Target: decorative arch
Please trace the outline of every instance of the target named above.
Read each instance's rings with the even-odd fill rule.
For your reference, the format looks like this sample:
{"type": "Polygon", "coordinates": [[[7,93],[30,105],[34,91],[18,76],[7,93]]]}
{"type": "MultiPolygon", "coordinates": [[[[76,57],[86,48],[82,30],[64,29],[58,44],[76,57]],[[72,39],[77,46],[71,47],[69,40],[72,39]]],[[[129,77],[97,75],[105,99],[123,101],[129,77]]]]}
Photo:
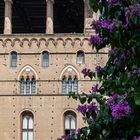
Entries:
{"type": "Polygon", "coordinates": [[[77,70],[75,69],[77,68],[75,68],[70,65],[68,66],[62,70],[60,77],[61,81],[62,81],[61,84],[62,90],[61,88],[61,93],[64,94],[71,93],[73,92],[78,93],[78,83],[79,77],[78,79],[79,75],[79,74],[77,70]]]}
{"type": "Polygon", "coordinates": [[[60,79],[62,79],[64,74],[67,69],[68,71],[68,68],[72,69],[75,73],[77,76],[79,80],[80,78],[80,76],[78,71],[74,66],[70,65],[67,66],[62,70],[60,75],[60,79]]]}
{"type": "Polygon", "coordinates": [[[18,80],[20,80],[21,77],[23,72],[27,69],[29,69],[34,73],[36,80],[38,80],[38,76],[35,70],[32,66],[28,65],[27,65],[23,67],[18,74],[17,79],[18,80]]]}
{"type": "Polygon", "coordinates": [[[21,125],[20,129],[21,127],[20,131],[20,135],[21,133],[20,138],[21,140],[25,140],[30,138],[30,140],[33,140],[34,138],[34,113],[33,115],[32,111],[28,110],[24,110],[26,111],[21,112],[20,117],[20,127],[21,125]]]}
{"type": "Polygon", "coordinates": [[[20,72],[18,76],[18,80],[20,81],[20,94],[23,95],[32,95],[36,94],[36,91],[37,87],[36,89],[37,81],[36,83],[37,79],[37,75],[35,71],[32,67],[28,66],[25,66],[20,72]]]}

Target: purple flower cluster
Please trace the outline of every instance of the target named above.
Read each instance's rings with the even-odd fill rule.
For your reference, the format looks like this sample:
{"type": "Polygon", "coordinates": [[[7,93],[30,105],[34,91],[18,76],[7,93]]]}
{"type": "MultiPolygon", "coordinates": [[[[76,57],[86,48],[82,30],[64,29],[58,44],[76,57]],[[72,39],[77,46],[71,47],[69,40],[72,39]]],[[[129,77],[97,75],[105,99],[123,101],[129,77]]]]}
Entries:
{"type": "Polygon", "coordinates": [[[140,136],[136,137],[136,135],[133,140],[140,140],[140,136]]]}
{"type": "Polygon", "coordinates": [[[92,35],[89,40],[89,44],[92,45],[102,45],[104,43],[103,38],[101,38],[98,34],[96,35],[92,35]]]}
{"type": "Polygon", "coordinates": [[[124,100],[119,101],[118,104],[113,107],[112,112],[112,116],[116,119],[122,119],[124,117],[129,116],[127,115],[131,113],[131,109],[127,101],[123,99],[124,100]]]}
{"type": "Polygon", "coordinates": [[[77,130],[77,134],[79,137],[81,133],[81,129],[79,127],[77,130]]]}
{"type": "Polygon", "coordinates": [[[128,74],[128,78],[130,78],[134,75],[136,74],[140,74],[140,67],[135,70],[131,72],[128,72],[127,76],[128,74]]]}
{"type": "MultiPolygon", "coordinates": [[[[69,134],[67,135],[62,136],[59,138],[56,139],[58,140],[70,140],[70,135],[69,134]]],[[[75,132],[72,133],[75,134],[75,132]]]]}
{"type": "Polygon", "coordinates": [[[140,17],[140,4],[138,3],[133,4],[135,5],[131,5],[131,6],[126,8],[125,10],[126,24],[127,26],[129,23],[129,21],[133,15],[135,15],[139,17],[140,17]]]}
{"type": "Polygon", "coordinates": [[[78,106],[77,110],[83,114],[83,115],[90,114],[90,115],[94,112],[95,113],[96,112],[97,114],[98,108],[95,102],[91,102],[93,103],[82,105],[78,105],[78,106]]]}
{"type": "Polygon", "coordinates": [[[109,4],[115,4],[120,2],[120,0],[109,0],[109,4]]]}
{"type": "Polygon", "coordinates": [[[91,90],[94,92],[98,92],[99,91],[99,87],[98,86],[100,85],[96,84],[95,86],[92,86],[91,90]]]}
{"type": "Polygon", "coordinates": [[[84,77],[88,76],[91,71],[90,69],[86,68],[85,68],[81,71],[84,76],[84,77]]]}
{"type": "Polygon", "coordinates": [[[124,99],[121,99],[117,104],[116,101],[117,103],[116,99],[118,99],[118,95],[116,94],[114,94],[111,99],[110,97],[107,102],[107,103],[112,111],[112,113],[111,113],[114,118],[118,120],[123,118],[127,116],[131,113],[131,108],[129,104],[126,100],[125,98],[126,98],[127,95],[125,94],[123,97],[124,99]]]}
{"type": "Polygon", "coordinates": [[[109,20],[104,19],[101,19],[97,20],[95,22],[95,19],[92,23],[93,30],[94,29],[98,28],[96,27],[101,27],[108,30],[112,30],[114,25],[114,23],[109,20]]]}
{"type": "Polygon", "coordinates": [[[98,73],[102,71],[102,70],[101,66],[96,66],[95,69],[97,73],[98,71],[98,73]]]}

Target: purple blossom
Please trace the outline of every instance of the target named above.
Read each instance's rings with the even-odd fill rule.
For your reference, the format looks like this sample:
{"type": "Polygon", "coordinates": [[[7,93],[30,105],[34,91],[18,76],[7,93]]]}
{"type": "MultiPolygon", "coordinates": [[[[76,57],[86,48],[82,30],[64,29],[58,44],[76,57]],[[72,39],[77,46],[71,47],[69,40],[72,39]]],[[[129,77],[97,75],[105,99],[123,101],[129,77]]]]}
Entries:
{"type": "Polygon", "coordinates": [[[101,19],[97,20],[95,22],[95,19],[92,23],[93,30],[94,29],[96,29],[98,27],[102,27],[103,28],[111,31],[113,29],[114,23],[112,21],[105,19],[101,19]]]}
{"type": "Polygon", "coordinates": [[[120,2],[120,0],[109,0],[109,4],[114,4],[120,2]]]}
{"type": "Polygon", "coordinates": [[[114,91],[112,94],[112,97],[107,100],[107,103],[111,109],[115,106],[115,101],[118,97],[118,96],[114,91]]]}
{"type": "Polygon", "coordinates": [[[92,86],[91,90],[94,92],[98,92],[99,90],[98,86],[100,85],[96,84],[95,86],[92,86]]]}
{"type": "Polygon", "coordinates": [[[95,72],[101,72],[102,70],[101,66],[96,66],[95,70],[97,71],[95,72]]]}
{"type": "Polygon", "coordinates": [[[78,105],[78,106],[77,110],[83,114],[86,114],[87,110],[87,105],[86,104],[84,105],[78,105]]]}
{"type": "Polygon", "coordinates": [[[109,0],[109,4],[115,4],[120,2],[120,0],[109,0]]]}
{"type": "Polygon", "coordinates": [[[77,130],[77,134],[79,137],[81,133],[81,129],[79,127],[77,130]]]}
{"type": "Polygon", "coordinates": [[[92,45],[102,45],[104,43],[103,38],[101,38],[98,34],[96,35],[92,36],[94,35],[92,35],[89,40],[89,44],[92,45]]]}
{"type": "Polygon", "coordinates": [[[62,140],[62,138],[57,138],[57,140],[62,140]]]}
{"type": "Polygon", "coordinates": [[[137,73],[140,73],[140,66],[137,70],[137,73]]]}
{"type": "Polygon", "coordinates": [[[112,112],[113,113],[111,113],[114,118],[118,120],[118,119],[122,119],[124,117],[128,116],[131,112],[131,108],[127,101],[126,102],[127,93],[125,93],[122,97],[124,98],[119,101],[120,102],[117,101],[119,96],[115,93],[113,92],[112,98],[111,96],[107,101],[107,105],[108,104],[112,112]]]}
{"type": "Polygon", "coordinates": [[[114,64],[116,64],[118,62],[118,58],[116,56],[113,63],[114,64]]]}
{"type": "Polygon", "coordinates": [[[133,75],[131,72],[128,72],[128,78],[131,78],[133,75]]]}
{"type": "Polygon", "coordinates": [[[126,56],[123,54],[121,57],[123,62],[127,61],[126,60],[126,56]]]}
{"type": "Polygon", "coordinates": [[[125,8],[125,12],[126,22],[126,27],[128,25],[130,20],[133,16],[134,15],[138,16],[139,18],[140,16],[140,4],[136,2],[134,4],[129,6],[130,7],[125,8]]]}
{"type": "Polygon", "coordinates": [[[113,49],[114,52],[118,51],[118,49],[119,48],[115,47],[113,49]]]}
{"type": "Polygon", "coordinates": [[[84,73],[84,77],[88,76],[91,71],[90,69],[86,68],[85,68],[81,71],[82,73],[83,75],[84,73]]]}
{"type": "MultiPolygon", "coordinates": [[[[70,140],[70,134],[68,134],[67,136],[66,134],[65,140],[70,140]]],[[[76,134],[75,133],[75,131],[72,131],[72,135],[76,134]]]]}
{"type": "Polygon", "coordinates": [[[127,101],[123,99],[124,100],[120,100],[116,106],[115,104],[112,108],[112,116],[116,119],[122,119],[122,118],[127,116],[131,113],[131,109],[127,101]]]}
{"type": "Polygon", "coordinates": [[[140,136],[136,137],[136,135],[133,140],[140,140],[140,136]]]}
{"type": "Polygon", "coordinates": [[[93,103],[82,105],[78,105],[78,106],[77,110],[83,114],[84,115],[86,115],[88,112],[88,114],[92,114],[94,112],[95,113],[96,112],[97,114],[98,108],[95,102],[91,102],[93,103]]]}

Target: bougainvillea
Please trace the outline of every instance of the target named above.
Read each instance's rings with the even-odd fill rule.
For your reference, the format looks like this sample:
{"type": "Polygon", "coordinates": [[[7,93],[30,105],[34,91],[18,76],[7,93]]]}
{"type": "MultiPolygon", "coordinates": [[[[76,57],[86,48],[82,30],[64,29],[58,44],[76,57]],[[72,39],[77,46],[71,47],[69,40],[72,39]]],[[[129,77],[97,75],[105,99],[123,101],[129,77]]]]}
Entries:
{"type": "Polygon", "coordinates": [[[89,3],[94,12],[99,12],[100,14],[99,19],[93,21],[91,25],[96,34],[92,35],[89,39],[89,42],[98,53],[102,49],[109,46],[110,50],[108,53],[108,61],[104,67],[98,64],[95,69],[91,68],[84,68],[82,72],[86,78],[88,76],[92,79],[93,77],[98,78],[97,83],[91,87],[91,92],[86,94],[70,94],[75,99],[79,99],[82,105],[78,105],[77,109],[83,116],[83,118],[86,122],[85,127],[78,129],[73,135],[69,135],[69,140],[139,140],[140,138],[140,77],[140,0],[89,0],[89,3]]]}

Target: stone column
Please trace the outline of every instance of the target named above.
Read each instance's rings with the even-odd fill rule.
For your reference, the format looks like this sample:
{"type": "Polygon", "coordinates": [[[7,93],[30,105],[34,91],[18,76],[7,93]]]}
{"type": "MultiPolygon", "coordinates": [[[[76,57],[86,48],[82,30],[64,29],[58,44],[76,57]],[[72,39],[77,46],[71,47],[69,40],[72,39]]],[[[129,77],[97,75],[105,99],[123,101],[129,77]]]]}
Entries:
{"type": "Polygon", "coordinates": [[[90,11],[88,3],[88,0],[84,0],[84,33],[88,33],[88,34],[92,32],[91,28],[91,24],[93,19],[93,13],[90,11]]]}
{"type": "Polygon", "coordinates": [[[54,33],[53,29],[54,31],[53,26],[53,8],[54,0],[46,0],[46,8],[47,8],[46,12],[47,10],[46,17],[47,15],[46,20],[46,33],[49,34],[53,34],[54,33]]]}
{"type": "Polygon", "coordinates": [[[12,32],[12,0],[4,0],[5,4],[5,10],[4,23],[4,34],[11,34],[12,32]]]}

